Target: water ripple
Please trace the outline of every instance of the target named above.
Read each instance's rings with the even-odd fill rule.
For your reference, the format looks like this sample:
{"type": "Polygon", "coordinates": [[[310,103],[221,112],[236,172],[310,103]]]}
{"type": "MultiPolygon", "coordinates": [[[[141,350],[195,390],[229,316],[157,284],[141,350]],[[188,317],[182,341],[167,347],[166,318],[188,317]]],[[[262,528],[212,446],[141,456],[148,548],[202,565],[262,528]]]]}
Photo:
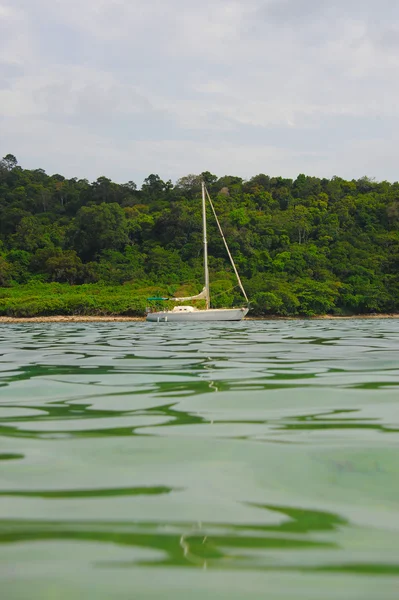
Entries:
{"type": "Polygon", "coordinates": [[[399,464],[396,456],[399,442],[399,321],[372,320],[344,321],[282,321],[200,325],[120,323],[0,325],[0,556],[8,598],[128,598],[133,590],[138,597],[201,597],[205,594],[220,598],[264,597],[265,588],[276,598],[395,599],[399,572],[399,464]],[[207,580],[198,580],[197,570],[207,569],[207,580]]]}

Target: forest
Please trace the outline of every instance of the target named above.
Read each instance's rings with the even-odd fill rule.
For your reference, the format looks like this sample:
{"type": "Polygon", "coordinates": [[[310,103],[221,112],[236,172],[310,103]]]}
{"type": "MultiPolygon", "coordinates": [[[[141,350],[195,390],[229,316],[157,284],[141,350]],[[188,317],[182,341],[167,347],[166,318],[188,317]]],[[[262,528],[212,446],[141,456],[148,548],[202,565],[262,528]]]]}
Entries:
{"type": "MultiPolygon", "coordinates": [[[[349,181],[336,176],[331,179],[300,175],[295,179],[258,174],[247,180],[232,175],[219,177],[209,172],[181,177],[177,182],[163,181],[157,174],[149,174],[139,189],[132,180],[120,185],[103,176],[91,183],[85,179],[68,179],[59,174],[49,175],[42,169],[29,170],[22,168],[13,154],[7,154],[0,162],[0,315],[19,316],[90,314],[144,315],[148,295],[188,295],[198,293],[203,288],[202,235],[200,188],[201,177],[205,181],[250,301],[252,315],[310,316],[323,314],[344,315],[399,312],[399,182],[378,181],[366,177],[349,181]]],[[[214,219],[209,211],[208,227],[212,305],[216,307],[240,305],[243,301],[214,219]]]]}

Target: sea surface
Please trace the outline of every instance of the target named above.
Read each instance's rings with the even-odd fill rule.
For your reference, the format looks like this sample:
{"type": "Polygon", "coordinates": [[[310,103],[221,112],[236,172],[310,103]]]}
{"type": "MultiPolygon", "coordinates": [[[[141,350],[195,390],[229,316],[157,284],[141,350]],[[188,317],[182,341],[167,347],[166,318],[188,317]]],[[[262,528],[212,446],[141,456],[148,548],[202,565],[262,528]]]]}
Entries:
{"type": "Polygon", "coordinates": [[[229,324],[76,323],[0,324],[0,593],[2,600],[202,599],[371,600],[398,599],[399,587],[399,320],[248,321],[229,324]]]}

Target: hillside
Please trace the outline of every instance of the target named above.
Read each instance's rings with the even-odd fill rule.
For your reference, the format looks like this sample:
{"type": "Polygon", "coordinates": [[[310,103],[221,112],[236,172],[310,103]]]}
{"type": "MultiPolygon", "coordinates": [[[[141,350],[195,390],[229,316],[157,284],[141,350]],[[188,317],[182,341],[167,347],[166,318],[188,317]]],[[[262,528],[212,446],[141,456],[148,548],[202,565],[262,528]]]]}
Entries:
{"type": "MultiPolygon", "coordinates": [[[[154,174],[148,176],[139,190],[133,181],[120,185],[103,176],[91,183],[83,179],[67,179],[58,174],[48,176],[42,169],[30,170],[21,168],[13,155],[7,155],[0,163],[0,315],[31,316],[42,314],[142,314],[148,294],[196,294],[202,287],[202,250],[199,176],[187,175],[173,184],[154,174]]],[[[362,179],[349,181],[336,177],[326,180],[301,174],[294,180],[260,174],[246,181],[234,176],[218,177],[206,171],[204,177],[252,305],[254,315],[361,314],[399,312],[399,184],[362,179]]],[[[211,288],[214,306],[229,306],[242,302],[222,242],[210,214],[209,223],[209,241],[211,288]]]]}

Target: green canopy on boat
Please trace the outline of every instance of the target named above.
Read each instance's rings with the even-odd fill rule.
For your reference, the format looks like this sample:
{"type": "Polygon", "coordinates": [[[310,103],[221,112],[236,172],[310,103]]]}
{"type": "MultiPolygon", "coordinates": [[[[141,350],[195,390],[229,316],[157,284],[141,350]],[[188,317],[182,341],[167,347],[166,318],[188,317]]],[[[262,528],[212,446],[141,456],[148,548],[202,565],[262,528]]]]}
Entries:
{"type": "Polygon", "coordinates": [[[169,298],[159,297],[150,297],[146,299],[148,300],[146,301],[165,301],[169,300],[169,298]]]}

